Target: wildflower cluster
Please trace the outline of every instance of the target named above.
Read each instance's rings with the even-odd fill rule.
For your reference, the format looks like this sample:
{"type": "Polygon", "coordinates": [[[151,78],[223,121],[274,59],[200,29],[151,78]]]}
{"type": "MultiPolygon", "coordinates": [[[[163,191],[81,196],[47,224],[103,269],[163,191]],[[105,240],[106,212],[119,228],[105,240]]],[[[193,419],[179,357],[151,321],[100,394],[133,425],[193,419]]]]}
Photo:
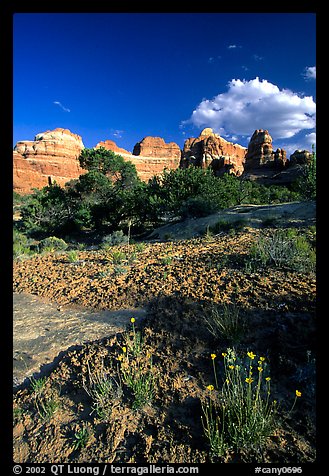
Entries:
{"type": "Polygon", "coordinates": [[[270,379],[268,365],[264,356],[258,357],[252,350],[242,357],[238,357],[234,349],[228,349],[221,354],[223,358],[219,364],[223,366],[223,381],[221,390],[217,384],[217,373],[215,365],[216,354],[211,354],[216,384],[216,392],[213,385],[208,385],[207,389],[212,391],[205,404],[202,405],[203,413],[202,421],[205,435],[209,442],[212,454],[218,456],[222,456],[230,449],[236,450],[248,447],[256,450],[261,448],[274,429],[276,408],[276,402],[270,402],[270,379]]]}

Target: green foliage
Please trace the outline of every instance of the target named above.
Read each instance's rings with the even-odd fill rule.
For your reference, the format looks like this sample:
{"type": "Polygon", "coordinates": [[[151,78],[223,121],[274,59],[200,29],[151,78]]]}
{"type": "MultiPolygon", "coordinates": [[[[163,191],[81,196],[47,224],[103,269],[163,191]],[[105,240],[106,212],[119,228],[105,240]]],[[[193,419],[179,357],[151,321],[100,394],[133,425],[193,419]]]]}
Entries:
{"type": "Polygon", "coordinates": [[[121,386],[113,379],[108,376],[103,362],[99,369],[90,369],[89,363],[87,363],[88,367],[88,378],[83,377],[83,387],[92,400],[92,405],[93,411],[101,420],[106,421],[110,418],[113,405],[116,399],[121,397],[122,393],[121,386]]]}
{"type": "Polygon", "coordinates": [[[38,246],[40,252],[45,251],[64,251],[68,246],[68,244],[62,239],[55,236],[50,236],[40,241],[38,246]]]}
{"type": "Polygon", "coordinates": [[[74,435],[73,448],[75,450],[77,450],[86,446],[90,437],[89,431],[87,427],[85,426],[84,426],[77,431],[76,431],[74,435]]]}
{"type": "Polygon", "coordinates": [[[128,236],[124,234],[122,230],[118,230],[104,237],[103,238],[101,247],[104,249],[108,249],[113,246],[121,244],[125,244],[128,243],[128,236]]]}
{"type": "Polygon", "coordinates": [[[217,305],[213,304],[205,315],[206,325],[212,335],[216,338],[223,338],[235,344],[239,342],[245,333],[246,327],[246,321],[240,309],[234,304],[227,304],[225,303],[221,305],[217,305]]]}
{"type": "Polygon", "coordinates": [[[316,200],[316,153],[313,145],[312,147],[312,157],[310,163],[305,166],[304,168],[302,177],[298,179],[295,185],[296,190],[300,195],[301,198],[305,200],[316,200]]]}
{"type": "Polygon", "coordinates": [[[191,197],[184,202],[180,208],[179,212],[182,218],[196,217],[201,217],[209,215],[218,211],[218,206],[209,200],[209,199],[199,196],[195,197],[191,197]]]}
{"type": "Polygon", "coordinates": [[[76,263],[78,260],[78,255],[76,250],[72,250],[67,253],[67,256],[70,263],[76,263]]]}
{"type": "Polygon", "coordinates": [[[109,177],[111,182],[115,183],[117,188],[122,186],[126,187],[133,184],[137,181],[137,174],[135,166],[130,162],[124,160],[122,156],[116,154],[112,151],[108,150],[101,146],[99,149],[83,149],[78,159],[81,167],[85,169],[90,173],[96,175],[98,174],[109,177]]]}
{"type": "Polygon", "coordinates": [[[212,456],[223,457],[228,450],[241,451],[245,450],[258,454],[266,444],[267,440],[273,433],[277,424],[276,418],[277,414],[276,402],[270,399],[271,394],[270,385],[269,368],[264,357],[258,357],[252,352],[248,352],[245,357],[239,357],[234,349],[228,349],[224,354],[224,371],[222,388],[218,388],[218,382],[215,361],[216,355],[212,354],[213,365],[217,389],[212,385],[206,386],[209,392],[208,399],[202,405],[203,414],[202,421],[204,433],[209,443],[212,456]]]}
{"type": "MultiPolygon", "coordinates": [[[[284,187],[267,187],[226,173],[221,177],[216,177],[211,169],[203,169],[196,167],[190,167],[186,169],[166,170],[159,176],[154,176],[148,183],[140,182],[134,165],[113,152],[100,147],[100,149],[83,149],[79,158],[80,165],[87,171],[76,180],[69,182],[63,188],[56,184],[37,190],[20,204],[22,230],[31,235],[50,234],[65,235],[77,230],[99,230],[106,233],[126,228],[129,221],[134,232],[138,230],[142,232],[174,218],[199,217],[214,213],[219,210],[243,203],[274,203],[298,199],[299,192],[291,191],[284,187]]],[[[16,202],[20,199],[15,197],[16,202]]]]}
{"type": "Polygon", "coordinates": [[[22,233],[15,229],[13,231],[13,255],[14,259],[15,259],[33,254],[33,252],[30,247],[30,242],[28,238],[22,233]]]}
{"type": "Polygon", "coordinates": [[[26,204],[21,207],[21,218],[23,230],[30,234],[38,234],[43,233],[52,234],[71,230],[74,226],[75,213],[74,198],[71,192],[66,190],[55,184],[55,185],[45,187],[40,190],[35,189],[35,191],[29,198],[26,204]]]}

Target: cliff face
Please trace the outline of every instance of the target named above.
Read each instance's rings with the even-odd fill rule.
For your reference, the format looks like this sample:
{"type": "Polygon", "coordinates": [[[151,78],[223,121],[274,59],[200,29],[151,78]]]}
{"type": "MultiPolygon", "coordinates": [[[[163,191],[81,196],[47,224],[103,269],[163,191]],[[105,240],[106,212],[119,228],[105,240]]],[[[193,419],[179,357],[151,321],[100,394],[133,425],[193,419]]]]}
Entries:
{"type": "Polygon", "coordinates": [[[182,156],[181,166],[185,168],[190,165],[194,165],[203,168],[211,167],[214,171],[216,175],[220,175],[225,172],[228,172],[238,176],[242,174],[244,169],[245,156],[248,149],[238,144],[234,144],[223,139],[210,128],[206,128],[201,133],[198,138],[190,138],[185,141],[182,156]]]}
{"type": "Polygon", "coordinates": [[[56,182],[60,185],[64,185],[67,181],[77,177],[85,171],[80,168],[77,158],[84,147],[81,136],[71,133],[68,129],[57,128],[57,129],[37,134],[34,141],[19,141],[14,148],[13,157],[13,180],[14,190],[21,194],[31,193],[33,188],[41,188],[45,186],[49,183],[49,179],[56,182]]]}

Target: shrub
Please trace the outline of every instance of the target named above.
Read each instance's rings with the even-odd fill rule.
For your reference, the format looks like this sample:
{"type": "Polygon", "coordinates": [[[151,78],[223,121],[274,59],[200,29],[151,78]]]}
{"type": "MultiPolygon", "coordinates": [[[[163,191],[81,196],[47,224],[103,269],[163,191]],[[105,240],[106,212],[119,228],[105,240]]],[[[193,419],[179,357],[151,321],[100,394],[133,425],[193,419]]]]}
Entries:
{"type": "Polygon", "coordinates": [[[243,218],[241,218],[234,221],[230,221],[223,219],[220,220],[213,225],[208,227],[208,233],[211,232],[209,233],[217,234],[221,232],[229,233],[241,231],[244,229],[247,224],[247,220],[243,218]]]}
{"type": "Polygon", "coordinates": [[[88,379],[83,378],[83,387],[92,400],[92,412],[95,412],[100,419],[105,421],[109,419],[112,411],[112,408],[116,400],[120,399],[122,395],[122,390],[120,385],[113,379],[108,376],[105,369],[104,363],[103,362],[100,368],[91,370],[88,362],[88,379]]]}
{"type": "Polygon", "coordinates": [[[120,244],[124,244],[128,243],[128,236],[124,235],[123,231],[121,230],[117,230],[110,234],[105,236],[102,241],[102,243],[101,248],[106,249],[112,246],[118,245],[120,244]]]}
{"type": "Polygon", "coordinates": [[[182,205],[180,209],[179,213],[182,218],[195,217],[195,218],[202,217],[212,214],[218,211],[218,206],[213,202],[206,198],[199,196],[195,197],[192,197],[186,200],[182,205]]]}
{"type": "Polygon", "coordinates": [[[289,269],[293,271],[306,272],[314,272],[316,264],[316,254],[314,249],[308,240],[306,235],[298,234],[298,231],[292,228],[283,230],[281,229],[271,231],[268,235],[261,235],[251,247],[249,254],[246,259],[246,267],[252,270],[260,267],[273,266],[289,269]]]}
{"type": "Polygon", "coordinates": [[[290,269],[294,271],[305,272],[314,272],[316,264],[316,255],[315,250],[311,245],[305,235],[300,234],[294,229],[278,229],[265,236],[260,236],[256,242],[252,246],[248,255],[246,265],[252,269],[260,267],[265,267],[270,265],[278,267],[290,269]]]}
{"type": "Polygon", "coordinates": [[[29,239],[22,233],[14,229],[13,232],[13,255],[14,259],[16,259],[23,256],[28,256],[32,254],[33,254],[33,252],[30,247],[29,243],[29,239]]]}
{"type": "Polygon", "coordinates": [[[216,338],[222,337],[234,343],[238,343],[244,334],[246,326],[245,319],[240,310],[235,304],[228,304],[224,303],[223,305],[212,305],[205,317],[206,325],[211,334],[216,338]]]}
{"type": "Polygon", "coordinates": [[[39,250],[40,252],[45,251],[64,251],[68,246],[68,245],[63,239],[55,237],[56,236],[51,236],[44,239],[39,242],[39,250]]]}

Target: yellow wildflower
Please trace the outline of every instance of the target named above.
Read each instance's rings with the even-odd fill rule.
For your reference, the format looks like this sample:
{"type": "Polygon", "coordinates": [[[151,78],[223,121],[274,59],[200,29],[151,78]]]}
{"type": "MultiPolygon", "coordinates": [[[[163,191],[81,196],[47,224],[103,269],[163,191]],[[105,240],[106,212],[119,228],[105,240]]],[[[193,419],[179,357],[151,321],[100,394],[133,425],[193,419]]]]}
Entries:
{"type": "Polygon", "coordinates": [[[245,379],[246,383],[251,384],[253,381],[253,379],[249,377],[250,378],[247,378],[245,379]]]}
{"type": "Polygon", "coordinates": [[[260,361],[265,361],[265,357],[260,357],[260,361]]]}
{"type": "Polygon", "coordinates": [[[263,368],[259,366],[258,369],[259,372],[262,372],[263,370],[263,368]]]}
{"type": "Polygon", "coordinates": [[[296,390],[296,397],[301,397],[302,393],[300,391],[296,390]]]}
{"type": "Polygon", "coordinates": [[[234,369],[235,368],[234,365],[229,365],[229,369],[234,369]]]}
{"type": "Polygon", "coordinates": [[[135,318],[133,316],[131,319],[131,323],[134,323],[135,322],[135,318]]]}
{"type": "Polygon", "coordinates": [[[214,389],[214,386],[212,385],[208,385],[206,388],[211,391],[215,390],[214,389]]]}
{"type": "Polygon", "coordinates": [[[122,361],[123,359],[123,355],[119,355],[117,359],[118,361],[122,361]]]}
{"type": "Polygon", "coordinates": [[[270,377],[266,377],[265,379],[266,381],[270,381],[272,379],[270,377]]]}
{"type": "Polygon", "coordinates": [[[211,359],[214,360],[216,358],[216,354],[212,353],[211,355],[211,359]]]}
{"type": "Polygon", "coordinates": [[[222,355],[224,357],[228,356],[227,355],[227,353],[223,352],[222,355]]]}
{"type": "Polygon", "coordinates": [[[254,359],[256,355],[252,352],[248,352],[247,354],[249,358],[253,360],[254,359]]]}
{"type": "Polygon", "coordinates": [[[125,354],[127,352],[127,348],[124,346],[123,345],[122,350],[125,354]]]}

